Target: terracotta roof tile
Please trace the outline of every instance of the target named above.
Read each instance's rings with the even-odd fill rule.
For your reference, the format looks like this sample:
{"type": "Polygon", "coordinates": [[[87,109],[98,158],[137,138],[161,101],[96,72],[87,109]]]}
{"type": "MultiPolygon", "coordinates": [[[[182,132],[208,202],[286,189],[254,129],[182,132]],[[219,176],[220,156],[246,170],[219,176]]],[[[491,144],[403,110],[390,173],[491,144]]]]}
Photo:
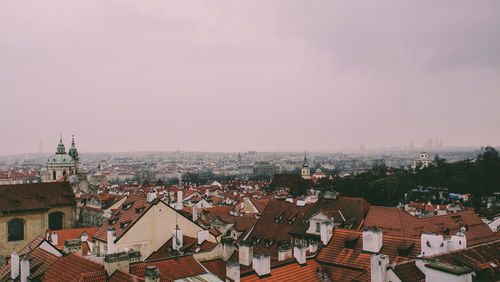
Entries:
{"type": "Polygon", "coordinates": [[[467,245],[471,246],[495,240],[498,238],[480,218],[475,214],[473,210],[467,210],[460,212],[446,215],[434,216],[419,218],[412,216],[408,213],[397,208],[383,207],[373,206],[368,213],[363,224],[365,226],[373,226],[381,228],[385,234],[413,238],[420,238],[421,233],[426,232],[430,232],[443,235],[445,238],[458,232],[462,227],[467,228],[466,234],[467,240],[467,245]],[[444,233],[447,230],[448,235],[444,233]]]}
{"type": "MultiPolygon", "coordinates": [[[[200,246],[198,243],[198,239],[188,236],[183,235],[183,243],[182,254],[191,254],[197,252],[198,247],[200,252],[204,252],[212,250],[216,244],[207,240],[205,240],[200,246]]],[[[172,249],[172,236],[169,240],[156,251],[151,254],[146,260],[148,261],[167,258],[174,257],[181,255],[178,251],[172,249]]]]}
{"type": "Polygon", "coordinates": [[[144,263],[130,264],[130,273],[140,277],[144,277],[145,266],[157,266],[160,272],[166,279],[170,280],[174,280],[203,274],[207,272],[201,264],[192,256],[185,256],[181,257],[178,257],[155,261],[151,261],[144,263]]]}
{"type": "Polygon", "coordinates": [[[312,259],[308,259],[305,265],[300,265],[296,262],[292,262],[282,265],[271,268],[270,276],[259,277],[257,274],[253,273],[248,276],[242,276],[240,281],[329,281],[329,280],[326,274],[323,270],[323,267],[319,265],[316,261],[312,259]]]}
{"type": "Polygon", "coordinates": [[[58,183],[54,182],[49,183],[20,184],[10,185],[0,185],[0,211],[7,212],[12,211],[48,209],[52,206],[59,205],[75,205],[75,196],[69,183],[65,182],[58,183]]]}
{"type": "Polygon", "coordinates": [[[82,274],[100,271],[104,271],[104,266],[102,265],[72,253],[64,257],[59,258],[49,269],[45,274],[44,280],[49,281],[67,281],[80,279],[82,274]]]}

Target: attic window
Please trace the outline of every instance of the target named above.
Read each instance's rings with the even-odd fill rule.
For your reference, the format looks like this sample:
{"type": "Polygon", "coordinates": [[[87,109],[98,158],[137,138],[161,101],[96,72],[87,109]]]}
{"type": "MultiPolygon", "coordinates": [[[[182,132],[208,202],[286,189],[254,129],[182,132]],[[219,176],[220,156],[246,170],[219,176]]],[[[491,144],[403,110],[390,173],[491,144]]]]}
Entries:
{"type": "Polygon", "coordinates": [[[13,204],[15,205],[19,205],[20,203],[20,201],[18,200],[13,200],[13,204]]]}
{"type": "Polygon", "coordinates": [[[125,228],[132,222],[128,221],[126,222],[124,222],[120,223],[120,228],[125,228]]]}
{"type": "Polygon", "coordinates": [[[136,208],[135,210],[136,215],[137,214],[141,213],[144,209],[144,207],[140,208],[136,208]]]}
{"type": "Polygon", "coordinates": [[[298,215],[298,213],[295,214],[290,218],[287,219],[287,221],[289,225],[293,224],[296,219],[298,215]]]}
{"type": "Polygon", "coordinates": [[[132,203],[127,203],[122,205],[122,209],[125,210],[129,209],[133,204],[135,202],[130,202],[132,203]]]}
{"type": "Polygon", "coordinates": [[[112,215],[115,216],[116,216],[120,214],[120,211],[119,210],[117,211],[112,215]]]}
{"type": "Polygon", "coordinates": [[[405,257],[407,257],[413,248],[414,246],[414,242],[410,242],[404,241],[398,248],[399,257],[400,256],[405,257]]]}
{"type": "Polygon", "coordinates": [[[274,244],[274,240],[266,239],[265,238],[264,243],[266,248],[268,248],[274,244]]]}
{"type": "Polygon", "coordinates": [[[354,247],[356,243],[359,238],[359,235],[355,234],[352,234],[350,235],[344,239],[344,246],[345,248],[354,249],[354,247]]]}
{"type": "Polygon", "coordinates": [[[285,212],[283,211],[279,216],[275,217],[275,222],[277,223],[281,221],[283,217],[285,212]]]}

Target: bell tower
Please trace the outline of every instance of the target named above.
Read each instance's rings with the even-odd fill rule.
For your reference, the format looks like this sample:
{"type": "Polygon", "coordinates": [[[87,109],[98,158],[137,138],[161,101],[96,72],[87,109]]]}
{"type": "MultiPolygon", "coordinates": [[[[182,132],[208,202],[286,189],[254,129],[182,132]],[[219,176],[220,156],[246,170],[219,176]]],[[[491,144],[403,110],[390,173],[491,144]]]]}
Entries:
{"type": "Polygon", "coordinates": [[[311,177],[311,175],[309,165],[308,163],[306,154],[304,154],[304,160],[301,172],[301,175],[303,179],[310,179],[311,177]]]}

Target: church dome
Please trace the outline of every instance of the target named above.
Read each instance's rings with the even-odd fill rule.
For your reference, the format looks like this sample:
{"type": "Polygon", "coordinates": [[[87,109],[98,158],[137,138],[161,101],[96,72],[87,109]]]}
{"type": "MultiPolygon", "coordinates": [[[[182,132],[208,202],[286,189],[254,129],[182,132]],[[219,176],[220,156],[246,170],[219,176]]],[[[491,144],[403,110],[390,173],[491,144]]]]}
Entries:
{"type": "Polygon", "coordinates": [[[75,162],[75,160],[69,155],[65,153],[63,154],[58,153],[56,154],[55,154],[50,157],[49,158],[47,163],[50,164],[74,164],[75,162]]]}

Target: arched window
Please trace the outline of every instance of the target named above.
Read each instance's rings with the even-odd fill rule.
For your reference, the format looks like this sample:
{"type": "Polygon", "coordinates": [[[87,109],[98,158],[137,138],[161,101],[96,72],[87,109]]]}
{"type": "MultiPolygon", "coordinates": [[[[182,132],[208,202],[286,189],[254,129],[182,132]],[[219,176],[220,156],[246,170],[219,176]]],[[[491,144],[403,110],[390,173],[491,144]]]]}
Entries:
{"type": "Polygon", "coordinates": [[[56,171],[53,171],[53,180],[56,180],[56,171]]]}
{"type": "Polygon", "coordinates": [[[20,219],[14,219],[8,222],[8,241],[17,241],[24,240],[24,221],[20,219]]]}
{"type": "Polygon", "coordinates": [[[63,220],[64,214],[61,212],[54,212],[50,214],[49,215],[49,228],[52,230],[62,230],[63,228],[63,220]]]}

